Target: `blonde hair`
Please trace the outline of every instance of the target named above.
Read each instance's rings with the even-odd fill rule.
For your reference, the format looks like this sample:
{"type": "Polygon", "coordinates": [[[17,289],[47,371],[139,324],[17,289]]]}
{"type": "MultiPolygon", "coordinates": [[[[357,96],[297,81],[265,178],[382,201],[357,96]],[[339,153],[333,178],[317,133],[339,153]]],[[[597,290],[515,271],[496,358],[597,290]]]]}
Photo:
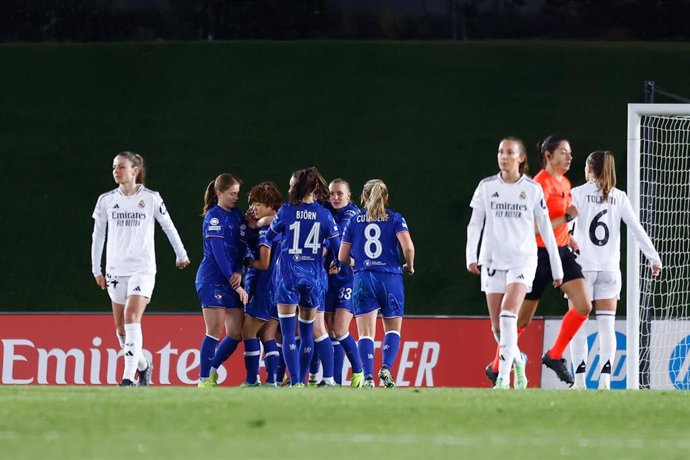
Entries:
{"type": "Polygon", "coordinates": [[[361,197],[361,202],[366,210],[366,216],[367,220],[387,220],[388,218],[385,207],[388,202],[388,192],[386,184],[382,181],[378,179],[373,179],[366,182],[364,185],[361,197]]]}

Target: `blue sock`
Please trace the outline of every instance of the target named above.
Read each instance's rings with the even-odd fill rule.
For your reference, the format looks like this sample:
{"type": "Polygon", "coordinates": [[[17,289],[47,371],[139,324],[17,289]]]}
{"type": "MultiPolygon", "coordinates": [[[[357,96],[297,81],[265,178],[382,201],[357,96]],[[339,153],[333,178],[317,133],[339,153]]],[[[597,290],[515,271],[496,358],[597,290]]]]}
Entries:
{"type": "Polygon", "coordinates": [[[390,330],[385,334],[382,346],[382,355],[383,366],[387,367],[389,370],[392,369],[393,364],[395,361],[399,349],[400,341],[400,334],[398,331],[390,330]]]}
{"type": "Polygon", "coordinates": [[[246,383],[255,383],[259,372],[260,356],[261,352],[260,347],[260,342],[258,338],[254,338],[250,339],[244,340],[244,357],[246,372],[246,383]]]}
{"type": "Polygon", "coordinates": [[[279,314],[279,318],[282,336],[282,345],[283,355],[290,378],[290,384],[294,385],[300,382],[299,377],[300,373],[299,364],[299,353],[295,341],[295,315],[294,313],[287,316],[283,316],[279,314]]]}
{"type": "Polygon", "coordinates": [[[237,340],[227,335],[219,344],[216,350],[215,356],[213,357],[212,366],[217,369],[230,357],[237,347],[241,340],[237,340]]]}
{"type": "Polygon", "coordinates": [[[315,340],[315,347],[319,356],[320,356],[323,369],[323,378],[333,378],[334,370],[334,356],[333,345],[327,333],[315,340]]]}
{"type": "MultiPolygon", "coordinates": [[[[358,347],[358,346],[353,337],[349,333],[343,337],[338,339],[345,355],[347,356],[352,368],[352,373],[363,372],[362,361],[358,347]]],[[[372,368],[373,370],[373,363],[372,368]]]]}
{"type": "Polygon", "coordinates": [[[334,380],[338,385],[342,385],[342,372],[345,354],[342,347],[337,339],[331,337],[331,342],[333,347],[334,359],[334,380]]]}
{"type": "Polygon", "coordinates": [[[373,338],[364,336],[360,338],[358,344],[359,352],[362,362],[363,369],[366,379],[373,378],[374,358],[374,343],[373,338]]]}
{"type": "Polygon", "coordinates": [[[299,381],[303,383],[306,379],[306,376],[314,351],[313,332],[314,320],[310,320],[306,321],[300,318],[299,321],[300,345],[299,350],[299,367],[301,372],[299,381]]]}
{"type": "Polygon", "coordinates": [[[279,344],[276,342],[278,354],[278,364],[276,370],[276,383],[281,384],[283,381],[285,376],[286,364],[283,356],[282,349],[282,343],[279,344]]]}
{"type": "Polygon", "coordinates": [[[201,343],[200,350],[200,378],[208,378],[209,376],[210,370],[214,356],[216,353],[216,347],[219,341],[217,338],[207,335],[205,335],[201,343]]]}
{"type": "Polygon", "coordinates": [[[315,347],[315,350],[312,357],[309,368],[309,373],[312,374],[317,374],[319,369],[320,362],[320,358],[318,350],[318,347],[315,347]]]}
{"type": "Polygon", "coordinates": [[[279,357],[278,346],[275,340],[269,340],[264,343],[264,359],[266,370],[267,376],[266,383],[276,383],[276,377],[279,357]]]}

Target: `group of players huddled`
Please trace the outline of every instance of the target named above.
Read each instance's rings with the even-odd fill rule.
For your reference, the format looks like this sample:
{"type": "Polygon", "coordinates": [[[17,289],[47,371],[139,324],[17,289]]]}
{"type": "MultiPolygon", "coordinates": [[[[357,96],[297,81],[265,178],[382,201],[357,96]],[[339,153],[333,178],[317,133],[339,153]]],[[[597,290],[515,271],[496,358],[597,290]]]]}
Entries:
{"type": "MultiPolygon", "coordinates": [[[[415,250],[404,217],[387,208],[388,191],[384,182],[375,178],[365,183],[361,196],[362,210],[351,202],[349,184],[341,178],[327,183],[315,167],[295,171],[290,178],[287,203],[283,203],[278,187],[270,181],[252,186],[248,196],[249,207],[245,214],[238,208],[241,181],[229,173],[221,174],[206,187],[202,215],[203,257],[196,275],[196,289],[201,303],[206,329],[200,348],[200,388],[218,386],[218,369],[243,341],[246,376],[243,386],[250,387],[262,385],[259,369],[262,345],[266,370],[265,385],[334,386],[342,384],[344,357],[348,357],[352,370],[350,380],[353,387],[374,388],[374,345],[377,315],[381,314],[384,330],[382,366],[376,374],[386,388],[396,386],[391,370],[398,352],[404,307],[403,273],[413,275],[415,250]],[[356,317],[358,342],[349,334],[351,318],[356,317]],[[322,379],[315,381],[320,366],[322,379]]],[[[154,290],[156,268],[153,244],[154,223],[157,219],[175,249],[177,268],[184,268],[191,262],[159,194],[144,187],[144,163],[141,155],[123,151],[113,159],[113,176],[119,187],[100,196],[93,214],[92,271],[98,285],[109,292],[118,337],[123,348],[125,368],[120,386],[150,385],[152,365],[143,357],[141,318],[154,290]],[[101,273],[101,259],[107,232],[106,275],[101,273]]]]}
{"type": "Polygon", "coordinates": [[[518,349],[518,339],[529,323],[548,283],[558,288],[568,299],[569,309],[563,318],[556,340],[542,358],[542,363],[554,371],[561,380],[577,389],[584,389],[588,354],[586,333],[582,327],[595,304],[600,348],[600,389],[609,389],[611,371],[616,352],[615,313],[621,287],[620,254],[620,223],[625,222],[649,260],[652,275],[657,277],[662,267],[660,257],[641,225],[626,194],[616,187],[615,162],[611,151],[595,150],[586,159],[585,184],[573,189],[565,175],[572,161],[572,152],[569,140],[552,134],[537,145],[543,169],[531,179],[528,175],[527,154],[524,143],[517,137],[506,137],[499,143],[497,157],[500,173],[481,180],[471,201],[472,215],[467,231],[466,264],[468,271],[481,276],[481,286],[486,295],[493,333],[498,344],[494,360],[486,367],[486,374],[496,389],[509,389],[511,367],[514,373],[513,386],[518,389],[527,388],[528,380],[525,372],[526,356],[518,349]],[[562,354],[569,343],[575,370],[574,378],[562,354]]]}

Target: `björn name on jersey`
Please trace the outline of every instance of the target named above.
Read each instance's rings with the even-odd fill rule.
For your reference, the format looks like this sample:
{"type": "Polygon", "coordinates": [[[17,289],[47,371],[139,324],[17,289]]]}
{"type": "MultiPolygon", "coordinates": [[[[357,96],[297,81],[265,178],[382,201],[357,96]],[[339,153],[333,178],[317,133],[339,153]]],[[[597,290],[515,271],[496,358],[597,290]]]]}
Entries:
{"type": "Polygon", "coordinates": [[[316,220],[317,216],[316,212],[303,210],[297,210],[296,213],[296,219],[303,219],[316,220]]]}

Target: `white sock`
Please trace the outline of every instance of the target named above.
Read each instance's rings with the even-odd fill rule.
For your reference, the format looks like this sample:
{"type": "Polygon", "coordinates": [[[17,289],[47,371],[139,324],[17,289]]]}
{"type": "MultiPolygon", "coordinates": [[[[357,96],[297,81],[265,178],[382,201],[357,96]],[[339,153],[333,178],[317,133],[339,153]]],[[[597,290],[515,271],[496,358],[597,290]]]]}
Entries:
{"type": "Polygon", "coordinates": [[[509,311],[501,311],[500,316],[500,349],[499,372],[498,378],[502,378],[505,382],[509,382],[511,368],[516,356],[517,346],[517,316],[509,311]]]}
{"type": "MultiPolygon", "coordinates": [[[[143,352],[141,353],[140,354],[139,359],[137,365],[137,370],[141,371],[145,370],[148,366],[148,362],[145,357],[143,352]]],[[[124,348],[125,340],[125,336],[117,334],[117,337],[119,341],[122,348],[124,348]]]]}
{"type": "Polygon", "coordinates": [[[575,375],[576,383],[585,383],[587,361],[588,355],[587,332],[586,327],[587,319],[573,337],[569,345],[572,363],[575,370],[575,375]]]}
{"type": "Polygon", "coordinates": [[[123,375],[123,379],[128,379],[134,382],[134,375],[137,369],[139,357],[142,353],[143,339],[142,329],[140,323],[133,323],[131,324],[125,324],[125,343],[123,348],[124,354],[125,367],[123,375]]]}
{"type": "Polygon", "coordinates": [[[608,374],[607,379],[610,383],[610,372],[614,365],[616,351],[615,318],[615,311],[597,311],[596,314],[599,336],[599,351],[600,363],[602,371],[605,369],[609,371],[605,373],[603,371],[600,376],[600,388],[601,386],[601,378],[608,374]]]}

